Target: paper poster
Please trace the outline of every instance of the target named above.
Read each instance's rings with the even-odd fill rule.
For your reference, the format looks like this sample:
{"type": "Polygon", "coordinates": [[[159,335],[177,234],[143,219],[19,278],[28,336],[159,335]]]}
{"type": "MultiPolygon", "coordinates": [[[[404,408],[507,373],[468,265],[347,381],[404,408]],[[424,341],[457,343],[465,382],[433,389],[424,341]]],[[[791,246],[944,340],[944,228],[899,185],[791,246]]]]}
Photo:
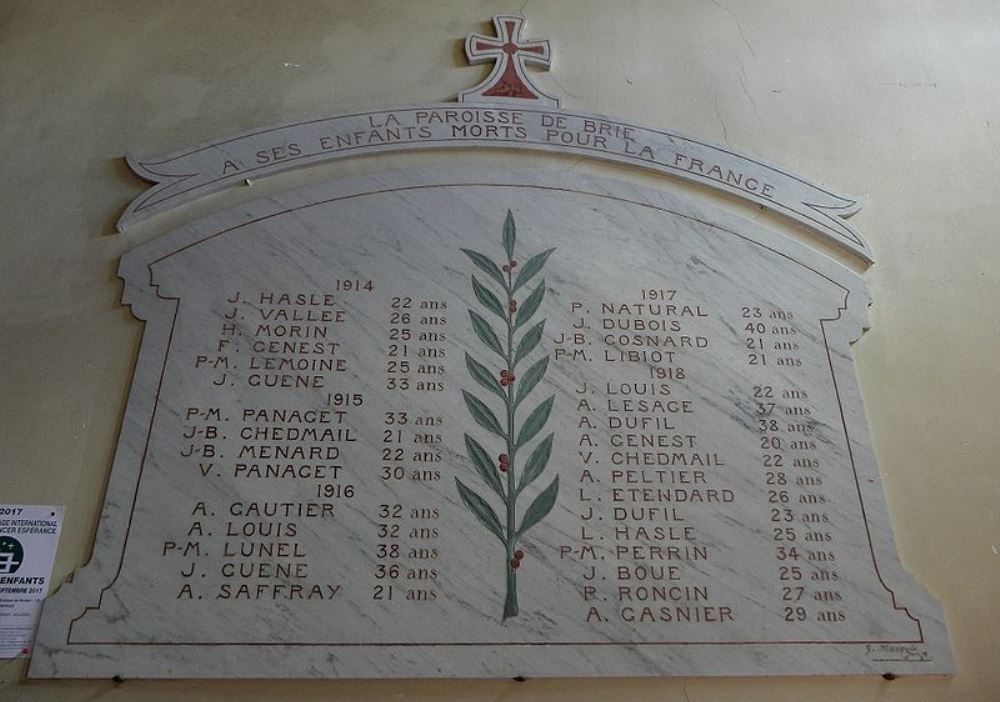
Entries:
{"type": "Polygon", "coordinates": [[[0,658],[12,658],[29,655],[42,603],[48,592],[53,564],[57,549],[63,514],[63,507],[1,504],[0,509],[0,658]]]}

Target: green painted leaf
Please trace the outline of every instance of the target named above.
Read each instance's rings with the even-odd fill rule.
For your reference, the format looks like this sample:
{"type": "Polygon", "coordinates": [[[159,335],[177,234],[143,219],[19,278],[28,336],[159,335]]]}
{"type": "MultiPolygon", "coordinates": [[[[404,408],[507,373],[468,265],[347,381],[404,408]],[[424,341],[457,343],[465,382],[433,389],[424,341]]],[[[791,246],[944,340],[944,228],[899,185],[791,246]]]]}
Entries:
{"type": "Polygon", "coordinates": [[[520,270],[512,288],[512,293],[528,282],[528,280],[540,271],[549,257],[556,248],[552,248],[534,256],[527,261],[520,270]]]}
{"type": "Polygon", "coordinates": [[[549,360],[548,355],[531,366],[522,378],[518,386],[517,396],[514,405],[516,408],[542,379],[546,371],[549,360]]]}
{"type": "Polygon", "coordinates": [[[540,442],[532,452],[527,461],[524,468],[519,486],[517,488],[518,493],[533,482],[544,470],[550,457],[554,438],[554,432],[540,442]]]}
{"type": "Polygon", "coordinates": [[[470,459],[482,478],[506,504],[506,499],[500,478],[490,456],[480,444],[468,434],[464,435],[466,448],[470,459]]]}
{"type": "Polygon", "coordinates": [[[495,280],[506,289],[507,285],[503,275],[499,267],[489,258],[483,254],[467,249],[461,249],[473,262],[478,268],[495,280]]]}
{"type": "Polygon", "coordinates": [[[503,228],[503,244],[509,260],[513,260],[516,240],[516,227],[512,212],[508,209],[503,228]]]}
{"type": "Polygon", "coordinates": [[[520,306],[517,312],[514,329],[516,329],[529,320],[532,315],[536,312],[542,301],[545,290],[545,279],[533,290],[520,306]]]}
{"type": "Polygon", "coordinates": [[[487,527],[501,542],[505,541],[503,534],[503,528],[496,514],[492,508],[483,498],[463,484],[457,477],[456,483],[459,494],[462,500],[469,509],[483,525],[487,527]]]}
{"type": "Polygon", "coordinates": [[[485,287],[472,275],[472,284],[477,298],[485,307],[505,320],[507,317],[506,311],[498,298],[489,289],[485,287]]]}
{"type": "Polygon", "coordinates": [[[554,402],[555,396],[551,396],[537,407],[531,413],[525,421],[518,436],[516,446],[521,447],[531,440],[544,426],[548,419],[554,402]]]}
{"type": "Polygon", "coordinates": [[[476,422],[485,429],[502,437],[506,438],[506,436],[493,412],[487,405],[467,391],[463,390],[462,393],[469,410],[476,422]]]}
{"type": "Polygon", "coordinates": [[[490,349],[504,358],[506,358],[500,341],[495,333],[489,323],[473,310],[469,310],[470,317],[477,337],[490,349]]]}
{"type": "Polygon", "coordinates": [[[531,328],[522,338],[518,345],[512,364],[512,370],[521,359],[532,351],[538,344],[542,338],[545,319],[531,328]]]}
{"type": "Polygon", "coordinates": [[[505,394],[495,375],[489,371],[486,367],[476,361],[469,353],[465,354],[466,365],[469,373],[481,386],[490,391],[505,399],[505,394]]]}
{"type": "Polygon", "coordinates": [[[555,503],[558,492],[559,484],[559,475],[538,495],[525,512],[521,525],[517,532],[517,537],[520,538],[526,531],[539,522],[550,512],[555,503]]]}

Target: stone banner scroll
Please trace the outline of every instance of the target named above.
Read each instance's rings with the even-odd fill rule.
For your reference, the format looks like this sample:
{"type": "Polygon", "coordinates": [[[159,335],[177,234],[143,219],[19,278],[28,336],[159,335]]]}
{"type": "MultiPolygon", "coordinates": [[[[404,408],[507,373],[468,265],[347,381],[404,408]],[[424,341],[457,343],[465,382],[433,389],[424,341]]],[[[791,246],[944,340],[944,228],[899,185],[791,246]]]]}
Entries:
{"type": "Polygon", "coordinates": [[[780,231],[761,228],[711,205],[614,181],[567,174],[424,171],[338,181],[258,201],[189,225],[133,250],[123,258],[124,301],[146,326],[92,560],[45,605],[30,672],[33,677],[464,677],[946,673],[952,665],[940,609],[899,564],[851,359],[850,344],[863,333],[870,298],[860,277],[780,231]]]}
{"type": "Polygon", "coordinates": [[[157,185],[135,199],[118,220],[119,229],[185,202],[252,179],[294,168],[345,157],[424,149],[495,148],[559,152],[626,164],[699,183],[746,199],[806,225],[839,246],[871,263],[871,252],[859,233],[846,220],[863,206],[858,198],[846,197],[753,157],[672,132],[634,125],[618,119],[545,107],[455,103],[387,109],[289,124],[254,131],[160,157],[146,158],[128,155],[128,164],[139,176],[157,185]]]}

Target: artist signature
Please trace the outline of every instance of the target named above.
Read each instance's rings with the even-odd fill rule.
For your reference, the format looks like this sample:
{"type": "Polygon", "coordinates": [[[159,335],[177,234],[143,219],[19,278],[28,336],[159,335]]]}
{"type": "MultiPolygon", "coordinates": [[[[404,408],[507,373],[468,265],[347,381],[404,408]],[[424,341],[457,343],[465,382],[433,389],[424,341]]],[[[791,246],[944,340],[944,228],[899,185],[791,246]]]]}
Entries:
{"type": "Polygon", "coordinates": [[[872,661],[910,662],[928,662],[932,661],[930,654],[924,649],[916,645],[894,644],[866,644],[866,653],[872,661]]]}

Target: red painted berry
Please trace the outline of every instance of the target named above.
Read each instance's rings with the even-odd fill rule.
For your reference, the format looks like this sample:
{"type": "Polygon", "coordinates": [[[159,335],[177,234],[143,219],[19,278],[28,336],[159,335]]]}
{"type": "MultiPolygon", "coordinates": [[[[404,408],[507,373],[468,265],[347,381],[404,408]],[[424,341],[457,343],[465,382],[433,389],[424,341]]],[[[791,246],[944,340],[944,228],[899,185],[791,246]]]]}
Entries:
{"type": "Polygon", "coordinates": [[[506,264],[502,266],[502,268],[503,272],[508,273],[511,271],[512,266],[506,264]]]}
{"type": "Polygon", "coordinates": [[[509,267],[512,269],[516,267],[518,265],[516,261],[511,260],[509,263],[509,267]]]}
{"type": "Polygon", "coordinates": [[[500,471],[505,473],[508,469],[508,465],[506,464],[501,464],[500,463],[499,468],[500,471]]]}
{"type": "Polygon", "coordinates": [[[519,549],[514,552],[514,558],[519,561],[523,559],[525,553],[521,550],[519,549]]]}
{"type": "Polygon", "coordinates": [[[511,567],[515,569],[519,568],[520,564],[520,560],[519,562],[516,558],[511,558],[510,563],[511,567]]]}
{"type": "Polygon", "coordinates": [[[498,459],[500,463],[504,464],[508,464],[509,462],[509,457],[507,454],[503,453],[499,455],[498,459]]]}
{"type": "Polygon", "coordinates": [[[509,312],[514,313],[517,309],[517,302],[513,299],[509,302],[508,306],[509,312]]]}
{"type": "Polygon", "coordinates": [[[508,373],[507,378],[508,382],[511,383],[515,380],[516,376],[512,373],[508,373]]]}

